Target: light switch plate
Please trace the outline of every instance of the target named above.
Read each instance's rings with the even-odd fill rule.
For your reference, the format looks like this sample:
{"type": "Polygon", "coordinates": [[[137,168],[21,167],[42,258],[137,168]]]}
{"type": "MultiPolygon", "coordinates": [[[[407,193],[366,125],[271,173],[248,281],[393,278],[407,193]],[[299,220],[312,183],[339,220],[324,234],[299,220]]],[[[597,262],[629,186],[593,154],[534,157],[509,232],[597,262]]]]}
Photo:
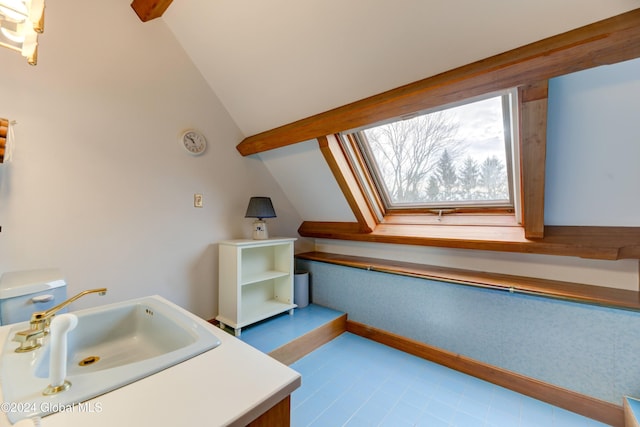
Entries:
{"type": "Polygon", "coordinates": [[[202,208],[203,206],[203,195],[199,193],[195,193],[194,196],[194,207],[198,208],[202,208]]]}

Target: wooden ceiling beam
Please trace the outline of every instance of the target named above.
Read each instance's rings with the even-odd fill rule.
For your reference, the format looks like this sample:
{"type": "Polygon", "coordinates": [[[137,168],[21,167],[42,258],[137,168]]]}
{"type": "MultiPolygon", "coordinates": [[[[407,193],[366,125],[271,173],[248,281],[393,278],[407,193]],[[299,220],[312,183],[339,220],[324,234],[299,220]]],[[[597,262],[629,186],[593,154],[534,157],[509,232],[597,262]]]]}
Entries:
{"type": "Polygon", "coordinates": [[[148,21],[162,16],[163,14],[173,1],[171,0],[133,0],[131,6],[142,22],[146,22],[148,21]]]}
{"type": "Polygon", "coordinates": [[[640,57],[640,8],[626,13],[490,57],[359,101],[245,138],[237,147],[241,155],[245,156],[372,124],[384,120],[447,104],[494,91],[532,84],[562,75],[602,65],[615,63],[640,57]]]}

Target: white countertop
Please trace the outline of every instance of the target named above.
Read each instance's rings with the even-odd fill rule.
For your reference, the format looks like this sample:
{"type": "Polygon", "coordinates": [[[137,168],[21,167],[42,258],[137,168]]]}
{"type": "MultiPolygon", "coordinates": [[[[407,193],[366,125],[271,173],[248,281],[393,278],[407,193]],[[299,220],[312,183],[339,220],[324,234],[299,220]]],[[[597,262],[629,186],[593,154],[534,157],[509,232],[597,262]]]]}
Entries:
{"type": "MultiPolygon", "coordinates": [[[[42,427],[73,427],[77,426],[112,427],[117,425],[166,427],[183,425],[230,426],[243,426],[272,407],[300,386],[301,382],[300,374],[234,337],[211,325],[207,324],[221,341],[221,346],[160,372],[89,401],[83,407],[75,406],[43,418],[41,422],[42,427]]],[[[0,326],[0,343],[4,343],[10,330],[14,325],[0,326]]],[[[11,426],[4,412],[0,411],[0,426],[11,426]]]]}

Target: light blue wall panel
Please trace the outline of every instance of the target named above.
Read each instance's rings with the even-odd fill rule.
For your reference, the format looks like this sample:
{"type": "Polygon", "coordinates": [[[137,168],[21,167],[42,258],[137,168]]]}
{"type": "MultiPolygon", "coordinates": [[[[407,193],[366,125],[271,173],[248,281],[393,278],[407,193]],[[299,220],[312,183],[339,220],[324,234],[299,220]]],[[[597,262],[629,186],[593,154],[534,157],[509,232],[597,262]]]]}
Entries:
{"type": "Polygon", "coordinates": [[[640,395],[640,314],[636,312],[478,288],[369,271],[324,263],[298,260],[298,268],[310,271],[312,302],[348,313],[349,319],[363,323],[534,378],[617,404],[622,404],[622,395],[640,395]]]}
{"type": "Polygon", "coordinates": [[[547,133],[547,148],[545,202],[545,225],[557,225],[640,226],[640,198],[636,197],[640,173],[638,166],[640,159],[640,58],[616,64],[594,68],[550,80],[547,133]]]}

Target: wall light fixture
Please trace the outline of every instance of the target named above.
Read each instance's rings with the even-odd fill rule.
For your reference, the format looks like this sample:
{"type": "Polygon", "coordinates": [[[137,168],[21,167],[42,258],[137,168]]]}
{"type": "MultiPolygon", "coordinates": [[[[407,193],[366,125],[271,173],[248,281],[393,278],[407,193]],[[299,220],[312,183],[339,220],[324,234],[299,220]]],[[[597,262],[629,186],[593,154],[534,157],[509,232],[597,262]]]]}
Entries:
{"type": "Polygon", "coordinates": [[[37,65],[37,59],[38,35],[44,31],[44,0],[0,0],[0,46],[8,48],[21,53],[27,60],[30,65],[37,65]]]}

